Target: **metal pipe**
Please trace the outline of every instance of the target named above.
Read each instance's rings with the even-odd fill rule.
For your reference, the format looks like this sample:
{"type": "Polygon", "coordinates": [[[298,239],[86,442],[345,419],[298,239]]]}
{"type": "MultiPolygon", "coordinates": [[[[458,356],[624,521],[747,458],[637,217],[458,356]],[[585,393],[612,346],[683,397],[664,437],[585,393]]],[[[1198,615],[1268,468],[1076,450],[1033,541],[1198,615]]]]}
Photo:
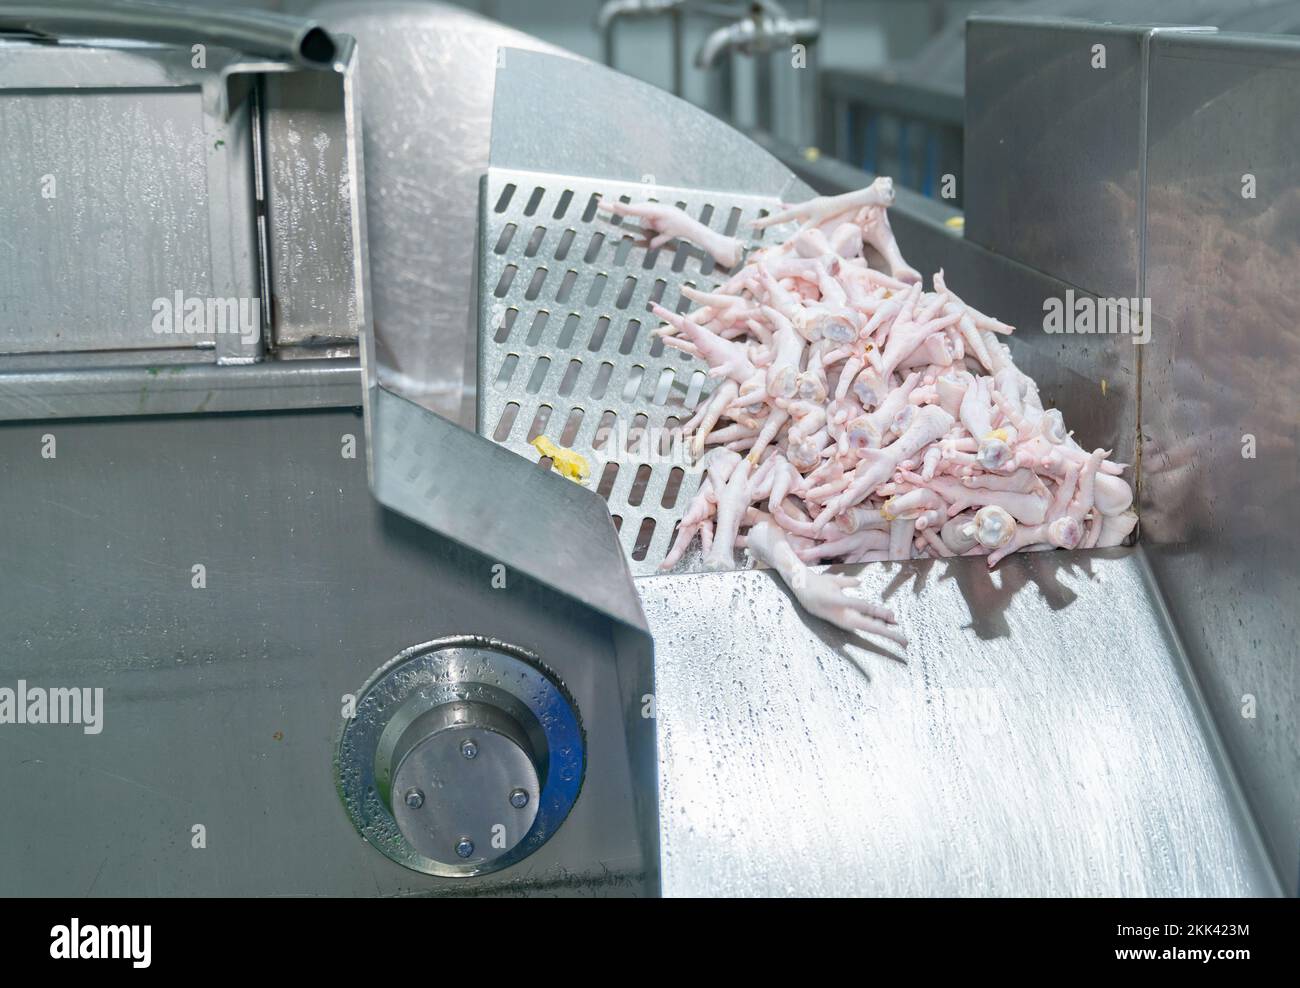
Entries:
{"type": "MultiPolygon", "coordinates": [[[[818,147],[822,139],[819,126],[821,101],[820,94],[820,67],[816,44],[809,44],[805,51],[805,64],[800,73],[802,104],[801,108],[800,138],[805,147],[818,147]]],[[[822,19],[823,5],[821,0],[809,0],[808,9],[808,17],[820,24],[822,19]]]]}
{"type": "Polygon", "coordinates": [[[672,75],[672,93],[679,97],[684,97],[684,18],[681,10],[676,8],[671,13],[672,75]]]}
{"type": "MultiPolygon", "coordinates": [[[[714,69],[716,75],[719,63],[725,56],[728,64],[721,72],[730,72],[730,56],[736,52],[753,56],[755,61],[755,94],[757,127],[769,131],[773,125],[772,103],[775,78],[771,63],[774,51],[797,43],[809,47],[820,37],[820,19],[816,17],[790,18],[780,5],[769,1],[755,4],[746,17],[712,31],[697,51],[694,63],[702,70],[714,69]]],[[[807,116],[816,107],[816,62],[810,60],[812,74],[800,85],[811,86],[811,95],[800,99],[802,115],[807,116]]],[[[809,129],[808,123],[800,123],[800,140],[804,139],[809,129]]],[[[814,3],[809,6],[810,13],[820,13],[820,3],[814,3]]],[[[728,107],[729,118],[735,119],[734,107],[728,107]]],[[[799,90],[801,95],[807,92],[807,88],[799,90]]]]}
{"type": "Polygon", "coordinates": [[[747,54],[764,53],[787,44],[815,42],[820,35],[820,23],[812,18],[792,18],[764,13],[750,16],[712,31],[697,51],[694,62],[699,69],[713,68],[722,54],[737,51],[747,54]]]}
{"type": "Polygon", "coordinates": [[[608,0],[601,7],[597,14],[596,25],[602,39],[602,55],[604,64],[613,68],[615,55],[615,28],[618,20],[636,17],[647,17],[670,12],[674,13],[685,4],[685,0],[608,0]]]}
{"type": "Polygon", "coordinates": [[[0,33],[19,33],[40,38],[89,37],[113,37],[185,45],[201,42],[275,59],[293,61],[308,68],[331,67],[339,49],[333,37],[315,21],[250,9],[209,9],[143,0],[115,0],[98,3],[47,2],[39,4],[21,4],[0,6],[0,33]]]}
{"type": "Polygon", "coordinates": [[[717,29],[710,33],[696,53],[694,60],[696,67],[702,69],[713,69],[723,54],[728,54],[738,49],[756,34],[754,21],[746,19],[717,29]]]}
{"type": "MultiPolygon", "coordinates": [[[[821,105],[820,90],[820,62],[816,45],[809,45],[806,51],[806,63],[803,71],[804,99],[803,112],[805,116],[808,146],[819,146],[822,139],[819,109],[821,105]]],[[[809,0],[807,13],[810,18],[815,20],[820,24],[823,18],[823,0],[809,0]]]]}
{"type": "Polygon", "coordinates": [[[772,132],[774,115],[773,104],[775,74],[773,68],[774,53],[770,52],[756,53],[752,59],[754,68],[753,76],[754,82],[754,121],[757,128],[768,133],[772,132]]]}
{"type": "Polygon", "coordinates": [[[735,112],[735,102],[733,72],[733,59],[731,53],[728,52],[721,56],[720,61],[705,78],[705,108],[715,116],[734,124],[735,112]]]}

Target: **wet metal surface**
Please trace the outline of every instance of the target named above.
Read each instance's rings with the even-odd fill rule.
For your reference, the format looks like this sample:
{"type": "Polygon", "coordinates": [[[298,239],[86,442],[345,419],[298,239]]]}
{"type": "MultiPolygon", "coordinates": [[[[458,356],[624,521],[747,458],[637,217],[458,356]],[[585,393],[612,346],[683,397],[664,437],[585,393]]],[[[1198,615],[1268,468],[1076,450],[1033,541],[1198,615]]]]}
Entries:
{"type": "MultiPolygon", "coordinates": [[[[1122,337],[1042,336],[1064,364],[1107,372],[1108,356],[1127,349],[1136,374],[1126,392],[1141,424],[1137,447],[1141,536],[1176,632],[1183,642],[1284,887],[1300,892],[1300,671],[1295,644],[1296,604],[1300,597],[1300,546],[1287,520],[1300,497],[1295,395],[1300,388],[1294,281],[1300,254],[1300,115],[1293,99],[1300,76],[1300,41],[1184,28],[1150,28],[986,18],[972,20],[968,107],[968,237],[1094,292],[1151,299],[1151,342],[1133,347],[1122,337]],[[1107,69],[1090,68],[1090,45],[1106,42],[1107,69]]],[[[1125,460],[1131,445],[1116,446],[1125,460]]]]}
{"type": "Polygon", "coordinates": [[[610,658],[608,622],[512,570],[505,588],[491,589],[491,562],[377,505],[367,490],[364,448],[355,459],[340,457],[340,437],[361,434],[361,420],[352,410],[0,424],[0,567],[0,686],[103,688],[102,731],[87,735],[79,725],[0,725],[0,787],[23,796],[0,805],[0,895],[319,895],[646,894],[646,868],[638,843],[619,674],[610,658]],[[419,875],[364,844],[346,814],[332,771],[346,700],[401,649],[430,639],[465,634],[504,639],[545,657],[579,709],[589,745],[582,797],[553,837],[525,861],[490,876],[453,879],[419,875]],[[57,435],[57,459],[39,456],[44,434],[57,435]],[[206,565],[206,588],[191,586],[194,564],[206,565]],[[206,849],[190,846],[195,824],[206,827],[206,849]],[[69,812],[69,792],[92,811],[69,812]]]}
{"type": "Polygon", "coordinates": [[[202,76],[175,52],[153,57],[108,49],[92,59],[82,52],[0,42],[0,218],[0,353],[193,346],[211,334],[159,336],[151,330],[153,300],[179,290],[192,298],[212,295],[204,119],[199,88],[202,76]],[[115,71],[132,75],[139,88],[119,88],[115,71]],[[70,79],[94,88],[54,88],[70,79]]]}
{"type": "Polygon", "coordinates": [[[1300,80],[1300,41],[1224,36],[1160,35],[1152,43],[1146,282],[1156,317],[1152,342],[1143,352],[1143,528],[1154,570],[1281,873],[1292,894],[1300,894],[1300,660],[1296,647],[1300,598],[1300,538],[1289,520],[1300,502],[1300,437],[1296,397],[1300,392],[1300,310],[1294,284],[1300,263],[1300,114],[1295,97],[1300,80]],[[1254,198],[1243,195],[1246,174],[1256,181],[1254,198]]]}
{"type": "Polygon", "coordinates": [[[330,28],[356,37],[360,53],[359,84],[365,157],[366,201],[373,314],[379,336],[380,381],[392,390],[472,429],[475,373],[473,340],[474,264],[479,181],[487,165],[498,51],[504,46],[559,52],[557,48],[456,7],[438,3],[384,2],[316,4],[311,14],[330,28]]]}
{"type": "Polygon", "coordinates": [[[982,560],[859,566],[867,592],[885,596],[912,642],[904,656],[805,617],[769,572],[647,577],[637,582],[657,641],[657,713],[662,761],[661,806],[664,892],[668,895],[970,895],[1236,896],[1277,894],[1271,870],[1224,772],[1137,550],[1110,550],[1093,554],[1035,553],[1010,558],[991,576],[982,560]]]}

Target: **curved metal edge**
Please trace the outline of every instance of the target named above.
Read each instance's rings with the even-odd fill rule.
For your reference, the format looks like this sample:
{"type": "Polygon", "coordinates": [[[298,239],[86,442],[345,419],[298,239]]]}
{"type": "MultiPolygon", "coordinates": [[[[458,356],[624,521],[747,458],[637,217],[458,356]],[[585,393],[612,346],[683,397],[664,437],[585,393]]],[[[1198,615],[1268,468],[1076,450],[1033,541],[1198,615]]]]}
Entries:
{"type": "Polygon", "coordinates": [[[769,196],[788,200],[801,182],[778,160],[734,128],[696,106],[661,89],[598,64],[513,48],[502,48],[499,53],[489,164],[494,167],[565,174],[594,178],[769,196]]]}

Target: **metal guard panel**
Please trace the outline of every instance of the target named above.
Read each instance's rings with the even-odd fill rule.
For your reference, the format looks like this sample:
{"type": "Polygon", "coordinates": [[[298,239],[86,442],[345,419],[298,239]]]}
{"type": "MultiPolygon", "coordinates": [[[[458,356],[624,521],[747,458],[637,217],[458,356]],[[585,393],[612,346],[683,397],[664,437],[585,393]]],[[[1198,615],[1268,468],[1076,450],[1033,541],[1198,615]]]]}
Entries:
{"type": "MultiPolygon", "coordinates": [[[[597,495],[520,457],[379,386],[370,392],[372,491],[380,503],[527,576],[642,632],[647,630],[634,585],[605,504],[597,495]]],[[[482,576],[489,586],[491,571],[482,576]]]]}

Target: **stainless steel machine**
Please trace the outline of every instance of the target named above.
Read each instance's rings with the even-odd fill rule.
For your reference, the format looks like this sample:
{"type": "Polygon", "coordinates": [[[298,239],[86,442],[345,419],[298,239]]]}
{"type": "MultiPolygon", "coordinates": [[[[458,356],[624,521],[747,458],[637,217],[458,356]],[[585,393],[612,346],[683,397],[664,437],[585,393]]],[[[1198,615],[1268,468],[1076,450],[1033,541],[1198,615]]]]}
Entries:
{"type": "Polygon", "coordinates": [[[896,606],[913,645],[899,654],[806,618],[767,571],[654,573],[693,481],[688,466],[606,448],[617,424],[664,425],[705,387],[691,362],[656,352],[644,307],[721,276],[689,250],[648,253],[590,207],[593,193],[672,197],[721,230],[811,190],[757,145],[672,96],[461,13],[424,5],[322,6],[315,20],[203,21],[158,38],[127,21],[10,19],[0,27],[0,263],[1,687],[103,689],[100,725],[0,723],[0,774],[19,797],[0,810],[0,891],[17,894],[1295,895],[1300,867],[1300,699],[1288,626],[1296,595],[1294,539],[1278,515],[1297,490],[1294,333],[1285,289],[1298,237],[1292,83],[1300,47],[1208,31],[985,19],[970,21],[964,216],[902,196],[893,222],[909,259],[1016,326],[1016,357],[1078,432],[1136,466],[1142,522],[1138,544],[1116,550],[1012,556],[991,574],[979,559],[860,566],[866,584],[896,606]],[[1044,300],[1066,293],[1153,298],[1151,343],[1043,332],[1044,300]],[[157,311],[211,298],[257,300],[260,333],[158,332],[157,311]],[[536,463],[538,434],[612,465],[581,486],[536,463]]]}

